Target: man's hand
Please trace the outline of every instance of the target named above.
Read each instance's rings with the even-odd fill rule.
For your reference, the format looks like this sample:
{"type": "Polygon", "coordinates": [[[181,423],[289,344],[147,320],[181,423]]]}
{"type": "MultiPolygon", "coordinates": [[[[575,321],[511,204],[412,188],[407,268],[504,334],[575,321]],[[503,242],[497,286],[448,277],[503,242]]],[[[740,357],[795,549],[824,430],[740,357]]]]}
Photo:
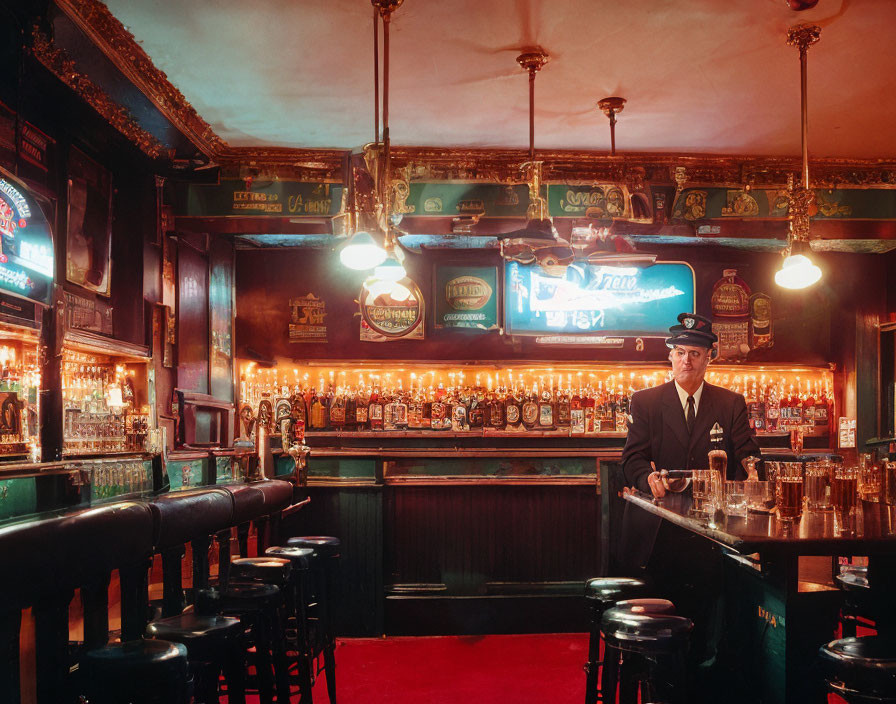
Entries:
{"type": "Polygon", "coordinates": [[[648,485],[655,498],[663,498],[666,494],[668,488],[665,484],[661,476],[660,472],[655,471],[648,474],[647,481],[648,485]]]}

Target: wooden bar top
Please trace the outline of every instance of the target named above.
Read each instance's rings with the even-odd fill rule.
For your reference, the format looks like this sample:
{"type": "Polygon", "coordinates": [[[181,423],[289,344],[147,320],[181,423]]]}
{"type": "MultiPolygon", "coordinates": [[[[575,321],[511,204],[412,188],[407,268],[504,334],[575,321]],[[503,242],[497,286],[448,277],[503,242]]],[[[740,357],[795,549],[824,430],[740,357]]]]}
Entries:
{"type": "Polygon", "coordinates": [[[862,501],[857,502],[856,515],[842,525],[833,512],[803,512],[801,518],[790,523],[781,520],[774,514],[748,513],[746,517],[726,515],[719,510],[712,516],[692,515],[688,512],[693,502],[689,494],[670,494],[660,500],[638,491],[624,494],[623,498],[642,509],[742,554],[771,551],[806,555],[815,554],[865,555],[875,553],[896,553],[896,506],[862,501]]]}

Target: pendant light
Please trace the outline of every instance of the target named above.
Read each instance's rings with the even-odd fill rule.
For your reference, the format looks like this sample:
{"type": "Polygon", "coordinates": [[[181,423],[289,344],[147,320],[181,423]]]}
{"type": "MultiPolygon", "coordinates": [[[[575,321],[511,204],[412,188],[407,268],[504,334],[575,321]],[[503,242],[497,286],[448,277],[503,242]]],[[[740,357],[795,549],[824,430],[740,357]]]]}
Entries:
{"type": "Polygon", "coordinates": [[[821,28],[816,25],[803,24],[789,28],[787,35],[788,44],[798,47],[800,56],[801,78],[801,131],[802,165],[801,182],[799,187],[794,187],[792,181],[788,183],[789,201],[790,229],[788,235],[788,245],[782,267],[775,275],[776,284],[786,289],[804,289],[816,283],[822,277],[821,269],[812,262],[808,255],[811,251],[809,244],[810,238],[810,218],[809,211],[815,200],[815,195],[809,186],[809,175],[807,133],[808,129],[807,112],[807,49],[819,40],[821,28]]]}
{"type": "Polygon", "coordinates": [[[340,251],[340,260],[346,267],[357,270],[374,270],[374,278],[384,281],[395,282],[403,278],[406,274],[392,229],[389,176],[390,166],[390,145],[388,119],[389,59],[389,31],[392,13],[402,4],[404,0],[371,0],[374,12],[375,114],[375,137],[379,140],[379,115],[378,22],[383,21],[383,133],[382,137],[383,149],[382,165],[376,180],[377,199],[381,214],[380,227],[383,232],[383,247],[379,245],[371,232],[357,231],[340,251]]]}

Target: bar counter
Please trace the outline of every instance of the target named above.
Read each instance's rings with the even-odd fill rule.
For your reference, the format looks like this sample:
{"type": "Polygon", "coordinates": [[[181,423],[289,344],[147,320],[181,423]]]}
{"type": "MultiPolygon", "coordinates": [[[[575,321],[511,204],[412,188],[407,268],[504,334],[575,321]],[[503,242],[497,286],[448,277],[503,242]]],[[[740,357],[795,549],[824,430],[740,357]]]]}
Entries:
{"type": "MultiPolygon", "coordinates": [[[[818,648],[837,637],[839,610],[843,597],[832,579],[838,556],[868,556],[868,578],[872,589],[892,587],[896,566],[896,506],[859,501],[855,514],[842,525],[833,512],[803,512],[802,517],[789,524],[772,514],[749,513],[746,517],[728,516],[719,511],[710,516],[689,515],[692,499],[688,494],[670,494],[660,500],[638,491],[625,491],[622,498],[633,508],[651,513],[683,529],[711,541],[716,546],[724,576],[725,624],[719,650],[721,667],[731,687],[732,701],[794,702],[823,701],[821,677],[815,665],[818,648]]],[[[681,570],[688,570],[688,556],[681,555],[681,570]]],[[[675,574],[663,574],[662,579],[677,579],[675,574]]],[[[654,574],[656,584],[663,582],[654,574]]]]}

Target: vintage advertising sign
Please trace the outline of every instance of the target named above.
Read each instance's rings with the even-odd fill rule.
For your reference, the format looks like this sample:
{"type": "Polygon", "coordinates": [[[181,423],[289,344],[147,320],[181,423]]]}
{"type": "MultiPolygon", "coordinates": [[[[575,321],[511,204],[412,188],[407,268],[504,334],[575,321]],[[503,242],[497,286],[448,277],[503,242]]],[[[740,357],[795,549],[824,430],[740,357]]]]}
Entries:
{"type": "Polygon", "coordinates": [[[39,205],[24,185],[17,179],[0,169],[0,289],[18,296],[49,305],[51,296],[54,268],[54,255],[52,233],[50,227],[39,205]]]}
{"type": "Polygon", "coordinates": [[[290,310],[289,343],[327,343],[327,329],[325,321],[326,315],[326,303],[320,298],[309,292],[307,295],[289,299],[290,310]]]}
{"type": "Polygon", "coordinates": [[[512,335],[599,335],[611,337],[667,337],[669,326],[683,310],[693,310],[695,303],[694,270],[685,262],[664,262],[645,267],[575,263],[568,267],[563,277],[548,276],[537,263],[523,264],[511,261],[505,263],[504,292],[504,310],[505,330],[512,335]]]}
{"type": "Polygon", "coordinates": [[[280,180],[248,182],[242,179],[224,179],[217,185],[202,185],[190,184],[187,191],[186,210],[185,215],[202,217],[217,216],[260,216],[293,217],[310,216],[315,217],[336,215],[340,210],[343,188],[341,184],[300,182],[280,180]]]}
{"type": "Polygon", "coordinates": [[[367,281],[361,289],[359,300],[361,314],[360,341],[379,342],[402,340],[419,340],[424,338],[424,324],[425,306],[422,294],[416,283],[406,277],[396,282],[381,281],[373,279],[367,281]]]}
{"type": "Polygon", "coordinates": [[[105,302],[76,295],[69,292],[65,292],[66,321],[68,329],[75,330],[84,330],[110,336],[113,335],[112,306],[105,302]]]}
{"type": "Polygon", "coordinates": [[[435,328],[466,328],[482,330],[493,330],[498,328],[498,279],[496,267],[477,267],[446,265],[436,265],[435,280],[435,328]]]}

